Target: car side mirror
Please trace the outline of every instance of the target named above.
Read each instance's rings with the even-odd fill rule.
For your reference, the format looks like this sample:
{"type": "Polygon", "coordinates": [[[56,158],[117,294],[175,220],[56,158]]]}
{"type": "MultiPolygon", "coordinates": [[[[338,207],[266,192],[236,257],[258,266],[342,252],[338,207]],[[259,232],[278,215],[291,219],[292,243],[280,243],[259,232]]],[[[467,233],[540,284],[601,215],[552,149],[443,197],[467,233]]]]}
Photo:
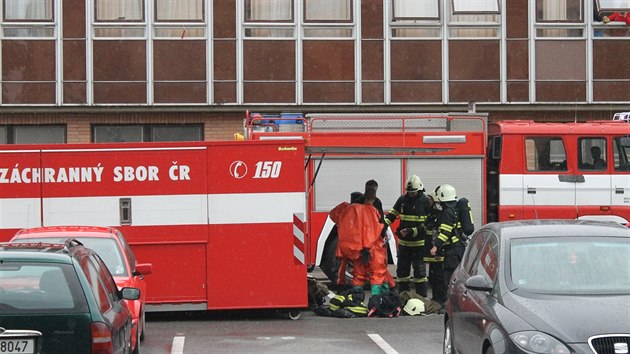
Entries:
{"type": "Polygon", "coordinates": [[[136,288],[130,287],[123,287],[121,291],[122,297],[123,299],[130,300],[136,300],[140,298],[140,290],[136,288]]]}
{"type": "Polygon", "coordinates": [[[140,264],[136,264],[134,273],[132,274],[135,276],[143,275],[147,275],[152,273],[152,264],[150,263],[144,263],[140,264]]]}
{"type": "Polygon", "coordinates": [[[466,280],[465,283],[466,288],[473,290],[480,291],[484,291],[489,292],[493,290],[493,288],[489,281],[482,275],[474,275],[466,280]]]}

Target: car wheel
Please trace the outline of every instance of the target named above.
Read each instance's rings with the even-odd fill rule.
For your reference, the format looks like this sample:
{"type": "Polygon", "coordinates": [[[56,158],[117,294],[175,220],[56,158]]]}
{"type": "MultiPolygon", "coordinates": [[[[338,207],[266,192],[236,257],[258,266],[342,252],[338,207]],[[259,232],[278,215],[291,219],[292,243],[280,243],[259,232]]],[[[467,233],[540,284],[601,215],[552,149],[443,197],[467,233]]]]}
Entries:
{"type": "Polygon", "coordinates": [[[287,317],[292,320],[299,320],[301,317],[301,312],[298,310],[289,310],[287,313],[287,317]]]}
{"type": "Polygon", "coordinates": [[[144,341],[145,337],[145,314],[144,310],[142,310],[140,318],[141,326],[141,332],[139,337],[140,341],[144,341]]]}
{"type": "Polygon", "coordinates": [[[444,331],[443,352],[445,354],[455,354],[455,351],[453,347],[452,332],[452,330],[450,320],[447,320],[445,324],[444,331]]]}
{"type": "Polygon", "coordinates": [[[140,352],[140,340],[139,335],[137,330],[136,332],[136,344],[134,348],[133,349],[132,354],[139,354],[140,352]]]}

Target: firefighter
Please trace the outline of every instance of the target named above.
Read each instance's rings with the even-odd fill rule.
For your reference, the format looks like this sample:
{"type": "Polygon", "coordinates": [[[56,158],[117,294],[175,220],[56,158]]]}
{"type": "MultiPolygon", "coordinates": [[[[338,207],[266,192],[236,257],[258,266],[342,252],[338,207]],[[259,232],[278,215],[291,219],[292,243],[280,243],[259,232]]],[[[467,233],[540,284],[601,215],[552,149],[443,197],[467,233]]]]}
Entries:
{"type": "Polygon", "coordinates": [[[436,197],[442,209],[439,215],[437,223],[438,227],[438,235],[434,242],[434,246],[429,253],[434,256],[440,251],[444,254],[444,259],[442,263],[444,274],[444,289],[448,289],[448,284],[453,272],[457,267],[463,256],[465,246],[460,237],[464,237],[459,232],[457,226],[458,221],[456,208],[457,200],[456,191],[454,187],[448,184],[442,184],[439,188],[436,197]]]}
{"type": "Polygon", "coordinates": [[[438,227],[437,223],[441,212],[441,206],[437,199],[437,195],[441,186],[437,186],[428,196],[430,207],[430,213],[427,220],[427,230],[431,233],[431,237],[427,238],[425,246],[425,251],[424,262],[429,265],[428,278],[428,282],[432,290],[432,300],[443,306],[446,300],[446,289],[444,286],[444,279],[443,262],[444,258],[441,252],[439,252],[435,255],[431,255],[430,251],[434,245],[434,241],[438,234],[438,227]]]}
{"type": "Polygon", "coordinates": [[[415,283],[415,287],[416,293],[425,297],[427,296],[427,281],[426,268],[423,260],[425,240],[427,237],[427,232],[425,226],[429,212],[429,202],[427,197],[424,193],[424,187],[420,179],[417,175],[412,175],[408,180],[406,186],[406,193],[398,198],[396,202],[385,219],[386,224],[391,225],[399,217],[400,223],[396,233],[398,236],[398,260],[396,272],[399,291],[404,291],[409,290],[411,282],[415,283]],[[411,269],[413,266],[413,277],[410,276],[411,269]]]}
{"type": "Polygon", "coordinates": [[[368,188],[364,194],[364,204],[349,204],[345,202],[340,204],[331,211],[331,219],[337,223],[339,234],[338,251],[345,261],[351,261],[353,265],[353,272],[352,287],[363,289],[365,282],[369,281],[373,296],[390,291],[386,281],[386,254],[382,251],[383,243],[381,235],[382,226],[379,221],[379,214],[373,206],[376,196],[376,190],[368,188]]]}

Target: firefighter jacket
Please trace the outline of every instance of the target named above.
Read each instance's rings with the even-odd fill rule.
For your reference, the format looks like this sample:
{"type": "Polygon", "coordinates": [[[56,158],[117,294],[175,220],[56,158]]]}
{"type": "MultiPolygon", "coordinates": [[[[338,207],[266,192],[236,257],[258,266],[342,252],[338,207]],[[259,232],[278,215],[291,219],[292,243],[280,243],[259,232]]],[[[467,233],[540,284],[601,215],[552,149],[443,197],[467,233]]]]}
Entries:
{"type": "Polygon", "coordinates": [[[441,212],[438,217],[438,234],[434,242],[435,247],[443,252],[444,257],[443,262],[443,269],[455,269],[461,260],[465,247],[463,242],[460,238],[460,234],[457,228],[458,220],[455,201],[451,201],[442,203],[443,210],[441,212]]]}
{"type": "Polygon", "coordinates": [[[454,201],[452,202],[448,202],[442,203],[444,209],[439,213],[437,222],[438,226],[438,235],[433,244],[437,247],[438,251],[448,247],[460,242],[458,228],[457,230],[458,219],[454,201]]]}
{"type": "Polygon", "coordinates": [[[400,223],[396,233],[399,237],[398,242],[400,246],[415,247],[424,247],[426,238],[431,236],[430,230],[427,230],[425,226],[429,212],[429,201],[427,196],[420,191],[416,196],[412,196],[407,193],[399,197],[387,216],[385,218],[385,224],[390,225],[399,217],[400,223]],[[411,229],[411,232],[404,236],[399,232],[404,229],[411,229]]]}

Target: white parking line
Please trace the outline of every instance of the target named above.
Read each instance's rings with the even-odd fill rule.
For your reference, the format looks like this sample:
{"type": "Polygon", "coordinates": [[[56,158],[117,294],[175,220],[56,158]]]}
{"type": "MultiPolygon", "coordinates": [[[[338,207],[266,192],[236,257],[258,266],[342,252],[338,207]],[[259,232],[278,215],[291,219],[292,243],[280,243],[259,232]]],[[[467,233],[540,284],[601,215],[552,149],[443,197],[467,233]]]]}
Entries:
{"type": "Polygon", "coordinates": [[[185,338],[185,336],[175,336],[173,339],[171,350],[170,354],[183,354],[185,338]]]}
{"type": "Polygon", "coordinates": [[[380,335],[376,334],[368,334],[368,335],[385,353],[390,354],[398,354],[398,352],[385,341],[380,335]]]}

